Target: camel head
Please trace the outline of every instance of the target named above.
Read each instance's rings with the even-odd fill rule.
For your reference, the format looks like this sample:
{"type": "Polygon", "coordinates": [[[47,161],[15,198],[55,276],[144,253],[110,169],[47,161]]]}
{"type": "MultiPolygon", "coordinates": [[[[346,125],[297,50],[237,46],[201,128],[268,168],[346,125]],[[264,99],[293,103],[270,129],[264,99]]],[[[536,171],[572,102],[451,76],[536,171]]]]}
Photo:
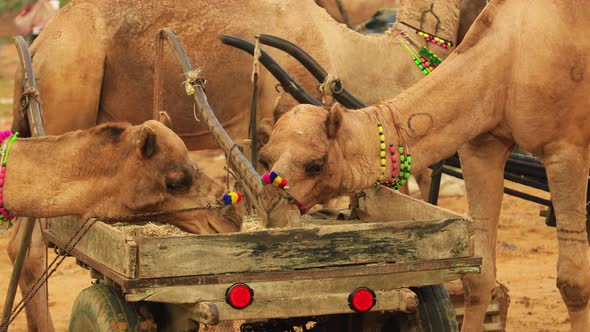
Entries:
{"type": "MultiPolygon", "coordinates": [[[[67,133],[59,136],[20,139],[16,141],[13,148],[4,191],[9,211],[20,216],[50,217],[62,215],[99,216],[111,217],[159,211],[176,210],[209,205],[223,205],[221,199],[225,191],[223,186],[199,170],[197,165],[190,157],[184,142],[170,129],[158,121],[151,120],[139,125],[112,123],[97,126],[88,130],[67,133]],[[36,174],[49,174],[31,190],[20,179],[36,174]],[[34,169],[43,166],[43,172],[34,169]]],[[[210,233],[238,231],[241,225],[241,207],[237,205],[214,209],[198,210],[167,215],[150,217],[149,220],[171,223],[187,231],[195,233],[210,233]]]]}
{"type": "MultiPolygon", "coordinates": [[[[122,153],[128,156],[123,162],[125,166],[120,168],[117,174],[112,177],[113,184],[119,187],[118,196],[108,208],[111,215],[129,213],[183,209],[210,204],[217,205],[224,204],[220,201],[225,191],[224,187],[202,172],[194,161],[189,157],[189,153],[183,141],[170,129],[157,121],[147,121],[142,125],[125,127],[120,136],[121,149],[113,149],[113,153],[122,153]]],[[[241,224],[240,207],[228,206],[221,209],[199,210],[160,217],[161,221],[172,223],[187,231],[195,233],[213,233],[239,231],[241,224]]],[[[97,132],[114,130],[108,125],[96,128],[97,132]]]]}
{"type": "Polygon", "coordinates": [[[259,161],[267,170],[275,172],[288,181],[289,193],[308,208],[329,199],[343,194],[342,182],[345,176],[346,169],[342,151],[342,145],[343,141],[338,138],[342,135],[342,111],[341,106],[337,104],[329,110],[309,105],[300,105],[281,116],[275,124],[273,128],[268,141],[261,149],[259,155],[259,161]]]}

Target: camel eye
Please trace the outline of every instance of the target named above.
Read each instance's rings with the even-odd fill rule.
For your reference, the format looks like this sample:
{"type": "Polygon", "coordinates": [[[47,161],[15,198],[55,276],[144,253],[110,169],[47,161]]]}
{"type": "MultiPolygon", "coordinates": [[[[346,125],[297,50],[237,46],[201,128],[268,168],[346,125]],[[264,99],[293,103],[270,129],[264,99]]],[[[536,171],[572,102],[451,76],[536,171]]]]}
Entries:
{"type": "Polygon", "coordinates": [[[309,162],[304,165],[305,173],[308,175],[312,176],[316,176],[320,174],[324,169],[326,161],[326,157],[325,156],[321,158],[313,160],[309,162]]]}
{"type": "Polygon", "coordinates": [[[264,159],[259,159],[259,163],[267,170],[269,170],[269,163],[264,159]]]}
{"type": "Polygon", "coordinates": [[[187,170],[183,169],[184,170],[179,170],[170,172],[166,178],[165,184],[166,186],[166,190],[171,193],[180,193],[188,191],[192,185],[193,179],[190,174],[187,170]]]}

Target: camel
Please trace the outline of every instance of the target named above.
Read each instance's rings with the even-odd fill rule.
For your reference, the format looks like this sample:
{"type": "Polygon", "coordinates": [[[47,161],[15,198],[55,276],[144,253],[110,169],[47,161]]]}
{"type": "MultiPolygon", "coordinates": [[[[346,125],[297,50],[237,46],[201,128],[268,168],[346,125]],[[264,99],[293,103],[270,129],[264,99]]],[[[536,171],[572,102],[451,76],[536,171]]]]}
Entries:
{"type": "Polygon", "coordinates": [[[395,8],[399,7],[401,1],[397,0],[372,0],[368,1],[364,0],[314,0],[318,5],[326,9],[326,10],[337,22],[344,23],[353,27],[358,25],[366,21],[381,8],[395,8]],[[348,21],[342,16],[344,16],[338,5],[338,1],[341,1],[341,4],[347,16],[348,21]]]}
{"type": "Polygon", "coordinates": [[[575,37],[571,31],[585,31],[590,21],[590,8],[570,3],[545,0],[504,1],[492,0],[477,19],[458,48],[431,74],[394,98],[361,110],[346,110],[338,104],[328,109],[304,105],[292,109],[277,121],[268,142],[259,153],[260,161],[289,181],[291,194],[308,206],[338,195],[346,195],[372,188],[381,174],[379,121],[382,125],[386,151],[386,176],[391,172],[392,164],[388,153],[391,143],[400,169],[398,143],[404,145],[404,152],[411,153],[411,172],[417,172],[459,150],[467,193],[470,216],[473,220],[475,255],[483,257],[482,274],[466,276],[463,280],[466,301],[463,331],[480,331],[492,290],[495,286],[495,245],[503,188],[503,167],[515,143],[535,155],[545,166],[557,220],[558,259],[556,285],[567,308],[572,331],[589,331],[588,302],[590,295],[590,270],[586,232],[586,198],[590,159],[590,102],[586,96],[590,88],[589,71],[584,55],[590,51],[590,40],[575,37]],[[535,43],[530,42],[532,36],[538,36],[535,43]],[[557,23],[549,28],[548,21],[557,23]]]}
{"type": "MultiPolygon", "coordinates": [[[[4,207],[12,214],[22,217],[47,218],[75,214],[83,219],[93,216],[115,217],[155,211],[174,210],[202,206],[223,204],[219,202],[224,192],[224,187],[201,172],[195,162],[191,160],[186,146],[174,132],[157,121],[150,120],[141,125],[133,126],[126,124],[104,124],[87,130],[72,132],[57,136],[18,139],[12,144],[7,161],[7,169],[2,188],[4,207]]],[[[198,210],[170,215],[149,217],[153,220],[173,224],[188,232],[201,234],[240,231],[242,207],[229,206],[221,209],[198,210]]],[[[24,268],[20,282],[21,289],[26,291],[42,272],[43,243],[33,243],[27,264],[24,268]]],[[[43,296],[36,296],[26,308],[29,331],[41,330],[47,320],[43,296]]],[[[17,243],[12,242],[9,246],[9,254],[13,262],[16,255],[17,243]]],[[[17,220],[15,233],[23,230],[17,220]]],[[[48,329],[54,330],[50,319],[48,329]]],[[[12,236],[12,241],[20,237],[12,236]]]]}

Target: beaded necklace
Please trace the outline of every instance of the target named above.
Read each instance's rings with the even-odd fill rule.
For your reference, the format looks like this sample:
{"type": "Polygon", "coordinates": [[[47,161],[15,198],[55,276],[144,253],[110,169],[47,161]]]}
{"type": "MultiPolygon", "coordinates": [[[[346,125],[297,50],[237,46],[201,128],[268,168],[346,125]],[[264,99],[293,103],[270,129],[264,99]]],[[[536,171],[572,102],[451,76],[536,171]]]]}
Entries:
{"type": "Polygon", "coordinates": [[[432,43],[445,49],[447,49],[453,46],[453,42],[442,38],[432,34],[428,33],[409,24],[402,21],[398,22],[414,30],[418,35],[422,37],[428,42],[432,43]]]}
{"type": "MultiPolygon", "coordinates": [[[[402,124],[397,122],[393,125],[395,125],[396,130],[400,143],[397,148],[397,152],[399,153],[399,171],[398,168],[398,162],[396,154],[396,149],[392,143],[389,148],[392,168],[391,176],[389,180],[382,184],[386,167],[385,138],[383,128],[380,122],[377,122],[380,142],[380,157],[381,173],[378,180],[376,181],[376,185],[383,185],[394,190],[399,190],[399,188],[405,184],[410,176],[411,170],[412,157],[409,151],[410,150],[403,146],[406,145],[400,130],[402,124]]],[[[395,115],[394,117],[394,123],[395,121],[395,115]]]]}
{"type": "Polygon", "coordinates": [[[17,139],[19,133],[17,132],[13,135],[10,130],[0,132],[0,142],[4,142],[0,150],[1,169],[0,170],[0,224],[5,222],[9,222],[15,217],[9,214],[4,205],[3,196],[3,186],[5,181],[6,167],[9,152],[13,142],[17,139]],[[11,139],[7,140],[8,136],[11,139]]]}

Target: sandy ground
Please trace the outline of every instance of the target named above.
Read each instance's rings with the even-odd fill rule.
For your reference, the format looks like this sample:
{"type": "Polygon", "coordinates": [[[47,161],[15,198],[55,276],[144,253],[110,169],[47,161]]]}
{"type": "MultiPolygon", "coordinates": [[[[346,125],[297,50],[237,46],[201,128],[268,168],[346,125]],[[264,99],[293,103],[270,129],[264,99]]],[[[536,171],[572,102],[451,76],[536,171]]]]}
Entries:
{"type": "MultiPolygon", "coordinates": [[[[557,250],[554,228],[546,227],[539,213],[542,206],[505,195],[498,234],[498,268],[497,279],[509,288],[511,300],[508,316],[507,331],[566,331],[569,325],[565,307],[562,303],[559,293],[555,287],[557,250]]],[[[86,270],[76,267],[74,260],[69,257],[50,281],[49,286],[50,310],[53,316],[55,325],[58,331],[67,331],[71,305],[79,291],[90,285],[90,279],[86,270]]],[[[10,124],[10,100],[12,92],[11,80],[14,66],[18,63],[12,46],[4,44],[0,50],[0,129],[8,128],[10,124]]],[[[5,253],[10,231],[0,235],[0,309],[2,309],[5,294],[12,267],[5,253]]],[[[459,195],[441,198],[440,205],[461,213],[466,212],[466,199],[458,190],[459,195]]],[[[219,165],[222,161],[218,160],[209,163],[201,162],[203,170],[212,174],[220,169],[219,165]]],[[[22,313],[11,327],[10,331],[26,331],[26,324],[22,313]]],[[[549,196],[525,187],[526,192],[549,196]]]]}

